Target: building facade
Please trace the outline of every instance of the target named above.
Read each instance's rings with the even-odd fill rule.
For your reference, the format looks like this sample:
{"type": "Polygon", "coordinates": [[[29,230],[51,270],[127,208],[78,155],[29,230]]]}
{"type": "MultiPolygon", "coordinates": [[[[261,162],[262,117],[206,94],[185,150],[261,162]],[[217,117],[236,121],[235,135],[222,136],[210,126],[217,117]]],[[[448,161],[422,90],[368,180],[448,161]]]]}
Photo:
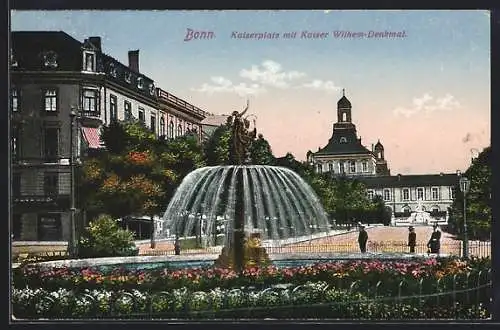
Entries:
{"type": "Polygon", "coordinates": [[[326,146],[315,152],[308,151],[307,156],[308,163],[313,166],[317,173],[323,173],[327,172],[333,175],[346,175],[360,177],[364,176],[385,175],[390,175],[384,155],[384,150],[382,145],[379,140],[377,145],[370,150],[362,145],[361,138],[358,138],[355,124],[352,121],[352,108],[351,103],[345,96],[345,91],[343,91],[343,96],[337,103],[337,122],[333,124],[333,130],[332,135],[326,146]]]}
{"type": "Polygon", "coordinates": [[[366,185],[368,197],[371,199],[377,195],[381,197],[392,214],[393,223],[404,223],[411,218],[412,213],[419,211],[428,212],[433,221],[438,221],[445,224],[448,219],[448,208],[452,205],[460,176],[460,172],[449,174],[391,175],[385,155],[384,147],[379,140],[370,150],[361,144],[361,139],[357,137],[356,127],[352,121],[352,108],[351,103],[345,96],[345,91],[337,104],[337,122],[333,124],[333,131],[332,136],[325,147],[314,153],[310,151],[306,154],[308,163],[313,166],[317,173],[328,173],[333,176],[342,175],[360,180],[366,185]]]}
{"type": "Polygon", "coordinates": [[[128,52],[129,64],[125,65],[102,51],[100,37],[91,37],[81,42],[62,31],[39,32],[21,31],[11,33],[11,94],[10,98],[12,175],[12,215],[11,229],[14,240],[31,241],[65,241],[69,239],[74,225],[70,218],[73,210],[71,163],[79,163],[89,150],[102,148],[99,133],[101,127],[114,121],[135,118],[141,121],[159,137],[174,138],[188,133],[197,135],[201,140],[201,121],[210,114],[155,86],[153,79],[141,73],[139,69],[139,50],[133,50],[128,52]]]}

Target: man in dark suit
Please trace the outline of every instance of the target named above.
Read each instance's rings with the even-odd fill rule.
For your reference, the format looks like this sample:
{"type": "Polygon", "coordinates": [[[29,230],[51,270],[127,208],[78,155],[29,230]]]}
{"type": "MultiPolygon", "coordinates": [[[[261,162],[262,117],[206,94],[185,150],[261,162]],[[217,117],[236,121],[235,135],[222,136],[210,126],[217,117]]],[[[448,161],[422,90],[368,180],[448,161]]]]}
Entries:
{"type": "Polygon", "coordinates": [[[410,253],[415,253],[416,239],[416,234],[413,226],[410,226],[409,229],[408,241],[408,245],[410,249],[410,253]]]}
{"type": "Polygon", "coordinates": [[[366,246],[368,238],[368,235],[363,225],[361,225],[360,228],[359,236],[358,237],[358,241],[361,252],[364,253],[366,252],[366,246]]]}

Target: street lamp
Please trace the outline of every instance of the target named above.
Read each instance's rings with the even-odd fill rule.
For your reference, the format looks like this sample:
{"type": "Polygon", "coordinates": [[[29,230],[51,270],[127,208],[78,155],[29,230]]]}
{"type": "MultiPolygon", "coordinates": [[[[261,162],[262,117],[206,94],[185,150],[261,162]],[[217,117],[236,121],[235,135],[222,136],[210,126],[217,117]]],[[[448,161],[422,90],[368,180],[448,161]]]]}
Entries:
{"type": "Polygon", "coordinates": [[[459,181],[460,189],[463,194],[463,219],[464,225],[463,246],[463,256],[464,258],[468,258],[469,254],[469,250],[468,245],[469,245],[467,228],[466,213],[466,196],[468,192],[470,187],[470,183],[469,179],[462,175],[459,181]]]}
{"type": "Polygon", "coordinates": [[[75,120],[77,116],[76,112],[71,108],[70,117],[70,147],[69,145],[70,152],[70,156],[69,161],[71,173],[70,176],[70,194],[71,192],[70,201],[70,239],[68,243],[68,252],[71,257],[76,257],[76,235],[75,214],[76,210],[75,203],[75,172],[74,149],[74,136],[75,120]]]}

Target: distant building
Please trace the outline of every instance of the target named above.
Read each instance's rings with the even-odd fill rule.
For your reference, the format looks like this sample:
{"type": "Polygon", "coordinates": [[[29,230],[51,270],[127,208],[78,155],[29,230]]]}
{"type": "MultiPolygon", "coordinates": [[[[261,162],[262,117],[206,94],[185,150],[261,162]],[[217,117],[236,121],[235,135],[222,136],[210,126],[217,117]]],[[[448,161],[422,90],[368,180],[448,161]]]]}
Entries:
{"type": "Polygon", "coordinates": [[[337,105],[337,122],[333,124],[333,130],[332,135],[326,146],[315,152],[307,151],[307,162],[314,168],[317,173],[328,173],[334,176],[343,175],[347,177],[356,178],[364,183],[367,188],[367,194],[370,199],[377,195],[382,196],[387,208],[391,211],[393,218],[393,223],[406,223],[419,204],[424,212],[430,212],[433,221],[448,222],[448,208],[452,205],[460,176],[459,172],[451,174],[391,175],[384,152],[384,146],[378,141],[370,150],[361,144],[361,138],[357,137],[356,127],[352,121],[352,108],[351,103],[345,96],[345,90],[337,105]]]}
{"type": "Polygon", "coordinates": [[[139,69],[139,50],[128,51],[128,65],[123,64],[103,52],[100,37],[91,37],[81,42],[62,31],[20,31],[11,33],[11,93],[10,97],[13,213],[11,229],[15,240],[42,241],[64,241],[69,239],[71,227],[70,220],[71,187],[70,156],[71,151],[78,162],[89,150],[102,148],[100,137],[100,128],[116,120],[135,118],[141,121],[158,136],[173,138],[194,132],[201,140],[201,121],[210,114],[155,86],[153,79],[141,73],[139,69]],[[73,110],[75,114],[73,132],[70,114],[73,110]]]}
{"type": "Polygon", "coordinates": [[[202,131],[203,132],[202,137],[203,140],[209,139],[216,129],[222,125],[226,124],[229,116],[227,115],[209,115],[211,116],[207,116],[201,121],[202,131]]]}
{"type": "Polygon", "coordinates": [[[384,157],[384,149],[379,140],[375,147],[370,150],[361,144],[361,138],[358,138],[355,124],[352,121],[352,108],[351,103],[345,96],[344,90],[342,97],[337,103],[337,122],[333,124],[332,136],[325,147],[321,148],[316,152],[307,152],[307,159],[310,165],[314,166],[316,172],[321,173],[327,172],[333,175],[364,176],[385,175],[391,175],[387,166],[387,162],[384,157]]]}

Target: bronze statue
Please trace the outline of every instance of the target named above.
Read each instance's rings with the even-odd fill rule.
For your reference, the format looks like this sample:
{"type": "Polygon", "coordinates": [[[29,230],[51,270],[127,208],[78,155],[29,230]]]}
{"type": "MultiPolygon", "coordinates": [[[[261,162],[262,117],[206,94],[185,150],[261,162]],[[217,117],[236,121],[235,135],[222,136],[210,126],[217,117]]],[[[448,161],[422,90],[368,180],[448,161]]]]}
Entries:
{"type": "Polygon", "coordinates": [[[232,115],[228,118],[227,123],[228,125],[232,126],[231,135],[230,157],[233,164],[237,165],[241,165],[249,163],[249,149],[256,136],[255,119],[254,122],[254,129],[251,131],[249,130],[250,122],[247,118],[242,116],[248,111],[249,103],[247,100],[247,107],[240,113],[237,111],[233,111],[232,115]]]}

